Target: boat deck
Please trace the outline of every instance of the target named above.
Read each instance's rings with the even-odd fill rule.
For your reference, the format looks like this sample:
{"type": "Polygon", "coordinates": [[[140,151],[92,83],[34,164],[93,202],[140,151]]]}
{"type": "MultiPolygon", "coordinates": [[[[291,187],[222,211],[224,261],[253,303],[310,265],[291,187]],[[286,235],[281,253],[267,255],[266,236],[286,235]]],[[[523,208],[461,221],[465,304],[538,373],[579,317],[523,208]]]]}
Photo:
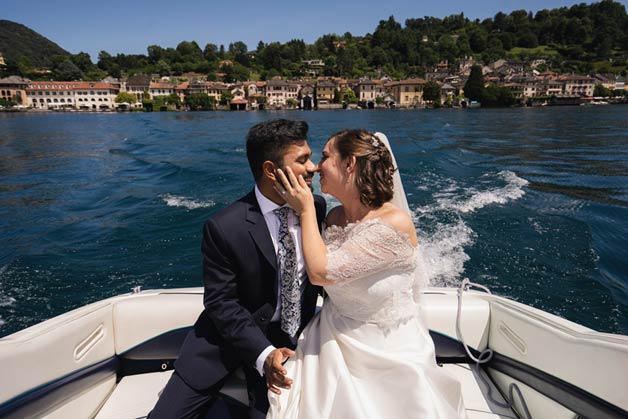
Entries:
{"type": "MultiPolygon", "coordinates": [[[[118,384],[97,415],[95,419],[130,419],[145,418],[157,401],[160,392],[163,388],[171,375],[171,371],[126,376],[118,384]]],[[[462,385],[463,399],[467,413],[469,419],[479,419],[518,418],[510,408],[501,407],[507,404],[498,390],[484,371],[480,368],[466,364],[444,364],[443,367],[460,381],[462,385]]],[[[245,402],[247,398],[246,387],[243,377],[236,375],[225,386],[222,391],[228,398],[245,402]]],[[[218,418],[219,412],[213,411],[206,417],[218,418]]],[[[228,417],[227,410],[223,408],[224,414],[228,417]]],[[[219,405],[216,410],[221,410],[219,405]]]]}

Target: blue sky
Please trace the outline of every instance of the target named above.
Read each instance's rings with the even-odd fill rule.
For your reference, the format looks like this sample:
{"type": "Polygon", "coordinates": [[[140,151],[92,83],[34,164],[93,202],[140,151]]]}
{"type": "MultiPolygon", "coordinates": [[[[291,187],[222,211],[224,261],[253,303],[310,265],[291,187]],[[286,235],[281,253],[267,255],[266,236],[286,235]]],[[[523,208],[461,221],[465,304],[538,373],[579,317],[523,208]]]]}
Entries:
{"type": "MultiPolygon", "coordinates": [[[[442,17],[463,12],[469,19],[493,17],[498,11],[509,12],[520,9],[534,11],[572,5],[583,1],[557,0],[481,0],[473,1],[435,0],[389,0],[373,2],[361,0],[321,0],[305,3],[293,0],[265,1],[236,0],[232,1],[207,0],[203,1],[125,0],[94,1],[90,0],[1,0],[0,18],[18,22],[40,33],[71,53],[87,52],[95,62],[100,51],[104,50],[113,55],[120,53],[131,54],[146,53],[146,47],[155,44],[164,47],[175,47],[181,41],[196,41],[202,49],[207,43],[224,44],[226,48],[230,42],[243,41],[251,49],[255,49],[259,41],[269,42],[278,41],[283,43],[291,39],[302,39],[307,43],[312,43],[320,36],[331,33],[361,35],[374,31],[379,21],[392,15],[402,24],[407,19],[427,16],[442,17]]],[[[620,0],[621,4],[628,5],[628,0],[620,0]]]]}

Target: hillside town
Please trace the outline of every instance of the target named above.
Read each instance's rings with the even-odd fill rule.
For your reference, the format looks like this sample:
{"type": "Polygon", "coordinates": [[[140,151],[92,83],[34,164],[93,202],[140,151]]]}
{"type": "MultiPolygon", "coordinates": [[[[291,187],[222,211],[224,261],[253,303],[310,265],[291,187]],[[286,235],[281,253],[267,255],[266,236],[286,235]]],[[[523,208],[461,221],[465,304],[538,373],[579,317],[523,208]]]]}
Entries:
{"type": "MultiPolygon", "coordinates": [[[[472,58],[463,58],[454,71],[446,60],[429,69],[423,78],[415,77],[395,81],[390,77],[351,79],[319,76],[325,65],[322,60],[311,60],[302,62],[308,76],[292,79],[277,76],[267,81],[246,81],[231,83],[207,80],[206,75],[190,72],[177,77],[141,74],[119,79],[110,77],[97,81],[65,81],[61,80],[33,81],[17,76],[0,79],[0,98],[6,105],[4,110],[68,111],[192,110],[197,109],[230,110],[297,109],[305,110],[353,108],[372,109],[378,108],[419,109],[433,107],[465,107],[482,106],[466,98],[464,88],[474,65],[479,66],[472,58]],[[191,101],[192,97],[206,99],[206,106],[198,107],[191,101]]],[[[625,103],[628,92],[624,77],[614,74],[558,74],[547,70],[543,58],[528,63],[500,59],[488,65],[480,65],[485,87],[494,86],[509,89],[516,106],[538,106],[625,103]],[[602,98],[599,92],[607,92],[602,98]]]]}

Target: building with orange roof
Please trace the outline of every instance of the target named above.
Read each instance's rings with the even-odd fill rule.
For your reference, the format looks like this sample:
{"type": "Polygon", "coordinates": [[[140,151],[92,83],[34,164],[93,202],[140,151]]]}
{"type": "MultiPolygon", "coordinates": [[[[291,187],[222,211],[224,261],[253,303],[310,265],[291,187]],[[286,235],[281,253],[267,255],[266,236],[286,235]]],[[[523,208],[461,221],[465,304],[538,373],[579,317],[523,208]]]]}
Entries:
{"type": "Polygon", "coordinates": [[[94,110],[113,110],[115,107],[115,98],[120,91],[119,87],[108,83],[91,81],[31,81],[26,88],[27,105],[34,108],[43,109],[71,109],[94,110]]]}
{"type": "Polygon", "coordinates": [[[425,79],[417,78],[408,79],[392,82],[385,84],[389,87],[394,98],[397,106],[402,107],[420,106],[424,103],[423,98],[423,88],[426,83],[425,79]]]}
{"type": "Polygon", "coordinates": [[[558,80],[562,82],[563,86],[563,93],[570,95],[576,95],[582,97],[592,96],[594,91],[595,79],[589,76],[574,74],[570,74],[568,75],[563,75],[559,76],[558,80]]]}
{"type": "Polygon", "coordinates": [[[151,82],[149,86],[149,90],[148,91],[151,97],[151,98],[159,96],[168,96],[175,92],[175,86],[169,83],[151,82]]]}
{"type": "Polygon", "coordinates": [[[189,82],[185,81],[175,86],[174,89],[175,92],[179,98],[182,103],[185,99],[185,95],[189,85],[189,82]]]}
{"type": "Polygon", "coordinates": [[[336,90],[338,89],[337,83],[332,79],[319,79],[316,85],[316,99],[318,104],[329,104],[333,102],[336,90]]]}

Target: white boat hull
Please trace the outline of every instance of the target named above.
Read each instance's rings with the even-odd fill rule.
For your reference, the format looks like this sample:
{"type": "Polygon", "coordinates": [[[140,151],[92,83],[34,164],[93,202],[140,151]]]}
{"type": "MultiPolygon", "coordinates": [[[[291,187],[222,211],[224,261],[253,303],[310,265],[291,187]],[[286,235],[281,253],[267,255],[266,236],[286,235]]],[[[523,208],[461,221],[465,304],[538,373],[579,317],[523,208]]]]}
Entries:
{"type": "MultiPolygon", "coordinates": [[[[202,288],[152,290],[118,296],[85,306],[0,339],[0,417],[101,418],[143,417],[150,411],[170,373],[183,338],[202,310],[202,288]]],[[[515,396],[514,409],[521,415],[528,409],[532,418],[575,418],[581,416],[596,418],[626,417],[628,409],[628,337],[597,332],[561,318],[502,297],[476,292],[465,292],[462,305],[461,330],[468,345],[478,351],[489,348],[495,352],[493,360],[481,368],[470,363],[456,336],[456,320],[457,298],[455,289],[431,288],[424,291],[422,310],[436,344],[438,360],[463,382],[463,398],[470,417],[516,417],[512,410],[503,406],[512,382],[516,383],[527,407],[515,396]]],[[[247,402],[242,378],[236,374],[223,390],[229,403],[247,402]]]]}

